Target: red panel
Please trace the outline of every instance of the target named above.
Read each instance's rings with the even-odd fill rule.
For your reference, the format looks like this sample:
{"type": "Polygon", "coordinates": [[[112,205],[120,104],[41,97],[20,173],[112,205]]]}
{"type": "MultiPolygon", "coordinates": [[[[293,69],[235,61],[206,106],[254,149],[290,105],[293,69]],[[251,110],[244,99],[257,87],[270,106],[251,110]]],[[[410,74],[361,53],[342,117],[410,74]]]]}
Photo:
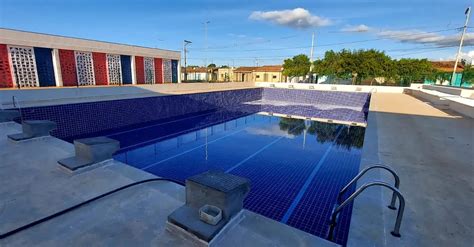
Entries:
{"type": "Polygon", "coordinates": [[[76,68],[74,51],[72,50],[65,50],[59,49],[59,56],[61,71],[62,78],[63,82],[63,86],[76,86],[77,84],[76,68]]]}
{"type": "Polygon", "coordinates": [[[154,58],[155,74],[155,81],[156,83],[161,84],[163,83],[163,74],[162,59],[160,58],[154,58]]]}
{"type": "Polygon", "coordinates": [[[93,58],[95,81],[96,85],[108,85],[107,68],[106,58],[106,54],[104,53],[93,52],[92,54],[93,58]]]}
{"type": "Polygon", "coordinates": [[[13,79],[9,62],[7,46],[4,44],[0,44],[0,88],[13,87],[13,79]]]}
{"type": "Polygon", "coordinates": [[[137,84],[145,84],[145,80],[144,63],[144,58],[140,56],[135,56],[135,60],[136,76],[137,84]]]}

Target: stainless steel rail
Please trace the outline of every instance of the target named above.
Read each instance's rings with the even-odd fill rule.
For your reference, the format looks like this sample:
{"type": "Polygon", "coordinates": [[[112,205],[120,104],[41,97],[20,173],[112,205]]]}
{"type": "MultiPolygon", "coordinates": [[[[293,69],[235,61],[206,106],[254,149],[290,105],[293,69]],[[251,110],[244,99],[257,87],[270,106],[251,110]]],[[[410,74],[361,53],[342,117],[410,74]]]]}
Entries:
{"type": "Polygon", "coordinates": [[[400,228],[403,216],[405,205],[405,201],[403,195],[399,191],[399,190],[384,182],[376,181],[377,182],[372,182],[364,184],[358,189],[348,198],[340,205],[336,204],[331,215],[330,222],[330,226],[327,237],[328,240],[333,240],[335,228],[337,224],[338,217],[341,210],[351,202],[360,194],[366,189],[373,186],[380,186],[388,188],[393,191],[394,194],[398,197],[399,201],[399,207],[395,224],[394,229],[391,234],[396,237],[401,237],[400,232],[400,228]]]}
{"type": "Polygon", "coordinates": [[[14,108],[18,109],[18,110],[20,114],[21,123],[23,123],[23,116],[22,112],[21,107],[16,96],[12,96],[12,104],[14,108]]]}
{"type": "MultiPolygon", "coordinates": [[[[337,199],[337,203],[340,204],[343,194],[355,183],[365,174],[370,170],[378,168],[387,170],[388,171],[392,174],[395,180],[395,187],[398,191],[400,184],[400,180],[398,175],[393,169],[388,166],[387,166],[380,164],[376,164],[374,165],[366,168],[360,172],[359,172],[357,176],[352,179],[339,193],[337,199]]],[[[396,208],[395,206],[396,200],[396,194],[394,191],[393,193],[390,205],[388,207],[393,210],[397,209],[396,208]]]]}

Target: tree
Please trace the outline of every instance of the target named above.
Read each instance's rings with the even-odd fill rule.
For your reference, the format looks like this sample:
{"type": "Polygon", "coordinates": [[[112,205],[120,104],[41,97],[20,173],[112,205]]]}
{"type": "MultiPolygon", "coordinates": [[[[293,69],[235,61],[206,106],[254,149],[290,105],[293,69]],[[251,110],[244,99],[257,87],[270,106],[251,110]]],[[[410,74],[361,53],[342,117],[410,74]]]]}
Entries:
{"type": "Polygon", "coordinates": [[[470,85],[474,84],[474,67],[470,64],[466,64],[464,67],[462,78],[462,84],[470,84],[470,85]]]}
{"type": "Polygon", "coordinates": [[[207,66],[209,68],[216,68],[217,67],[216,64],[212,63],[207,66]]]}
{"type": "Polygon", "coordinates": [[[396,68],[397,79],[399,80],[402,85],[408,85],[414,82],[421,82],[427,79],[436,79],[436,72],[433,67],[431,63],[426,59],[408,59],[404,58],[399,60],[395,62],[396,68]]]}
{"type": "Polygon", "coordinates": [[[344,49],[338,52],[330,50],[326,52],[325,57],[321,60],[314,61],[314,71],[320,75],[326,75],[341,79],[352,79],[352,84],[361,84],[363,80],[370,80],[371,86],[377,77],[384,78],[384,82],[391,81],[400,81],[402,85],[407,85],[416,81],[420,81],[434,77],[434,71],[430,62],[425,59],[402,59],[398,61],[392,59],[383,52],[374,49],[364,50],[356,50],[352,51],[344,49]]]}
{"type": "Polygon", "coordinates": [[[324,59],[315,61],[314,65],[316,73],[331,76],[342,79],[352,79],[352,84],[359,84],[363,79],[379,77],[389,77],[393,75],[391,60],[385,53],[374,49],[366,50],[356,50],[352,51],[344,49],[339,52],[335,52],[331,50],[326,52],[324,59]]]}
{"type": "Polygon", "coordinates": [[[305,54],[301,54],[299,55],[293,57],[293,58],[284,60],[283,69],[283,75],[291,77],[298,76],[304,76],[308,74],[309,72],[310,66],[311,64],[309,59],[308,56],[304,55],[305,54]]]}

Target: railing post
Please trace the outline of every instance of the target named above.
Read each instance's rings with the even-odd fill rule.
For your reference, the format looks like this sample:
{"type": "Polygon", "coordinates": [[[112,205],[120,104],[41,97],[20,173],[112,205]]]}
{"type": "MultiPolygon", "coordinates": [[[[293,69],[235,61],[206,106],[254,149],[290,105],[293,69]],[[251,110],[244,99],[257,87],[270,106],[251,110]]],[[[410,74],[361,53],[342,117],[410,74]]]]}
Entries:
{"type": "Polygon", "coordinates": [[[328,240],[333,240],[335,228],[337,224],[337,219],[340,211],[366,189],[373,186],[382,186],[388,188],[393,191],[394,195],[398,197],[399,201],[399,207],[395,224],[394,229],[391,234],[396,237],[401,237],[400,232],[400,228],[403,216],[405,205],[405,201],[403,195],[399,191],[399,190],[384,182],[376,181],[378,182],[373,182],[365,184],[358,189],[352,194],[341,204],[335,206],[331,215],[330,220],[330,226],[327,237],[328,240]]]}

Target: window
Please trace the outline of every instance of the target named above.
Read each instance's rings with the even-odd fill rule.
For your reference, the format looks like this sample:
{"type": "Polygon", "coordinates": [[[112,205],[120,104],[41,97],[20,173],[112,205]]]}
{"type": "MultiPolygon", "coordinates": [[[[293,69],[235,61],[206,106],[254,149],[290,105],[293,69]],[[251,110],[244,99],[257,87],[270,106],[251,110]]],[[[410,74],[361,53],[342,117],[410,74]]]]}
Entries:
{"type": "Polygon", "coordinates": [[[260,75],[256,75],[256,78],[260,78],[260,75]]]}
{"type": "Polygon", "coordinates": [[[275,75],[273,75],[272,78],[275,79],[278,77],[275,75]]]}

